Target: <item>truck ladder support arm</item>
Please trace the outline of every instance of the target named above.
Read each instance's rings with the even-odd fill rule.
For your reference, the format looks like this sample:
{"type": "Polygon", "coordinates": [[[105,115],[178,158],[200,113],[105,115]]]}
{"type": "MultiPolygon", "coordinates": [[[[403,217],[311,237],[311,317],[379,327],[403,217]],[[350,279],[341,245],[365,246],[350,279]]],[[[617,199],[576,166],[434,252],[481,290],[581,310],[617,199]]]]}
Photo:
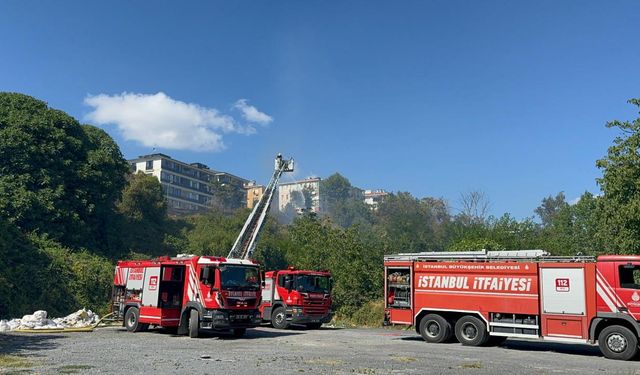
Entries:
{"type": "Polygon", "coordinates": [[[269,210],[277,188],[279,180],[283,172],[289,172],[293,171],[293,159],[288,160],[284,160],[279,153],[275,160],[275,169],[272,177],[259,201],[255,206],[245,222],[241,231],[227,257],[239,259],[251,259],[261,230],[264,224],[266,216],[269,210]]]}

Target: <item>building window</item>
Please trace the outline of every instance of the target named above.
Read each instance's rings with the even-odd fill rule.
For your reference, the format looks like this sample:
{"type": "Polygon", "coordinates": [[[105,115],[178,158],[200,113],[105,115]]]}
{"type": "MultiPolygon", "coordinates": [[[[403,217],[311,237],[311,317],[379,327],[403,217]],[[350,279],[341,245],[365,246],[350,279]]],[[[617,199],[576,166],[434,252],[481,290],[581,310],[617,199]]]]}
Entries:
{"type": "Polygon", "coordinates": [[[150,160],[146,161],[146,170],[149,170],[153,169],[153,160],[150,160]]]}
{"type": "Polygon", "coordinates": [[[137,169],[137,167],[136,163],[131,163],[131,168],[132,172],[134,172],[135,173],[137,169]]]}

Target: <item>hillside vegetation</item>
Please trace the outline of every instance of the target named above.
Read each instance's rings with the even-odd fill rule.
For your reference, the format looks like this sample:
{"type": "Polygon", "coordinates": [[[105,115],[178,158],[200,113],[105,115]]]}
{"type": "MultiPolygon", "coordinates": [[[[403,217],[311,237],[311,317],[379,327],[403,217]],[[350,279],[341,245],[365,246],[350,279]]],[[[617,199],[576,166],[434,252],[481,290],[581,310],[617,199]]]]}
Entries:
{"type": "MultiPolygon", "coordinates": [[[[19,316],[43,308],[53,315],[63,315],[84,306],[104,313],[108,306],[115,260],[181,253],[208,255],[226,255],[248,214],[248,210],[216,209],[205,215],[182,218],[168,218],[161,187],[156,178],[140,174],[132,175],[115,141],[99,128],[83,124],[61,111],[50,108],[42,101],[18,93],[0,93],[0,318],[19,316]]],[[[542,199],[532,218],[517,220],[507,213],[499,217],[487,216],[489,200],[482,192],[469,192],[460,197],[460,210],[454,212],[445,199],[430,197],[417,198],[406,192],[392,193],[374,212],[359,199],[348,179],[337,173],[323,180],[320,188],[326,199],[326,213],[319,216],[308,214],[296,218],[291,222],[270,216],[255,254],[267,270],[287,266],[331,270],[335,280],[335,306],[340,314],[362,324],[369,324],[368,311],[379,313],[383,286],[382,263],[383,254],[418,251],[543,248],[557,255],[617,253],[637,254],[640,250],[640,118],[632,121],[613,121],[605,125],[620,132],[602,159],[596,162],[602,173],[599,196],[585,193],[576,204],[568,204],[562,192],[542,199]]],[[[640,108],[640,100],[629,100],[630,104],[640,108]]]]}

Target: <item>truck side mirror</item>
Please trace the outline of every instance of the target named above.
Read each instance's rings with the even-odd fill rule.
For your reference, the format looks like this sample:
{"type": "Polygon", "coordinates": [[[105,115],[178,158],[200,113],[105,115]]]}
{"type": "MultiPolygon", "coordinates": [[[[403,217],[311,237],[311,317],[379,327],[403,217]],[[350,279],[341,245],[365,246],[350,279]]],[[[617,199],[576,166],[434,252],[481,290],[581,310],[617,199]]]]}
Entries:
{"type": "Polygon", "coordinates": [[[215,272],[213,268],[211,267],[204,267],[202,270],[201,277],[201,281],[206,285],[213,285],[215,280],[215,272]]]}
{"type": "Polygon", "coordinates": [[[292,288],[292,280],[290,279],[286,279],[284,282],[284,286],[287,290],[291,290],[292,288]]]}

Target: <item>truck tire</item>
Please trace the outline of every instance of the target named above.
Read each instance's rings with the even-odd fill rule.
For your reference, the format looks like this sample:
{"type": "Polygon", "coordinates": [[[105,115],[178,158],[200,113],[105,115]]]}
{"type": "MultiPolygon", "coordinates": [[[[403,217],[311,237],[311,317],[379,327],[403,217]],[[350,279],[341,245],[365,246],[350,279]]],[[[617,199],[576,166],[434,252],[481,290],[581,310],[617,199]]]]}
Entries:
{"type": "Polygon", "coordinates": [[[289,325],[286,319],[286,312],[284,307],[280,306],[273,310],[271,318],[271,325],[275,328],[280,329],[284,329],[288,328],[289,325]]]}
{"type": "Polygon", "coordinates": [[[199,335],[199,328],[200,324],[199,319],[199,314],[198,310],[194,309],[192,309],[191,311],[190,309],[189,328],[189,337],[192,338],[197,338],[199,335]]]}
{"type": "Polygon", "coordinates": [[[419,331],[424,340],[430,343],[441,343],[450,340],[452,336],[452,328],[450,323],[443,317],[437,314],[428,314],[421,319],[419,327],[419,331]]]}
{"type": "Polygon", "coordinates": [[[307,323],[306,326],[309,329],[320,329],[322,325],[322,323],[307,323]]]}
{"type": "Polygon", "coordinates": [[[455,336],[462,345],[471,346],[480,346],[485,344],[489,338],[485,323],[481,320],[471,315],[466,315],[458,320],[455,325],[455,336]]]}
{"type": "Polygon", "coordinates": [[[246,332],[246,328],[236,328],[232,330],[232,336],[235,338],[239,338],[244,336],[246,332]]]}
{"type": "Polygon", "coordinates": [[[618,325],[613,325],[607,327],[602,330],[598,337],[599,348],[605,357],[610,359],[625,360],[630,360],[638,353],[638,339],[634,333],[626,327],[618,325]]]}
{"type": "Polygon", "coordinates": [[[143,324],[139,322],[139,309],[136,307],[130,307],[125,314],[124,323],[127,331],[132,332],[139,332],[143,330],[148,327],[148,324],[143,324]]]}

